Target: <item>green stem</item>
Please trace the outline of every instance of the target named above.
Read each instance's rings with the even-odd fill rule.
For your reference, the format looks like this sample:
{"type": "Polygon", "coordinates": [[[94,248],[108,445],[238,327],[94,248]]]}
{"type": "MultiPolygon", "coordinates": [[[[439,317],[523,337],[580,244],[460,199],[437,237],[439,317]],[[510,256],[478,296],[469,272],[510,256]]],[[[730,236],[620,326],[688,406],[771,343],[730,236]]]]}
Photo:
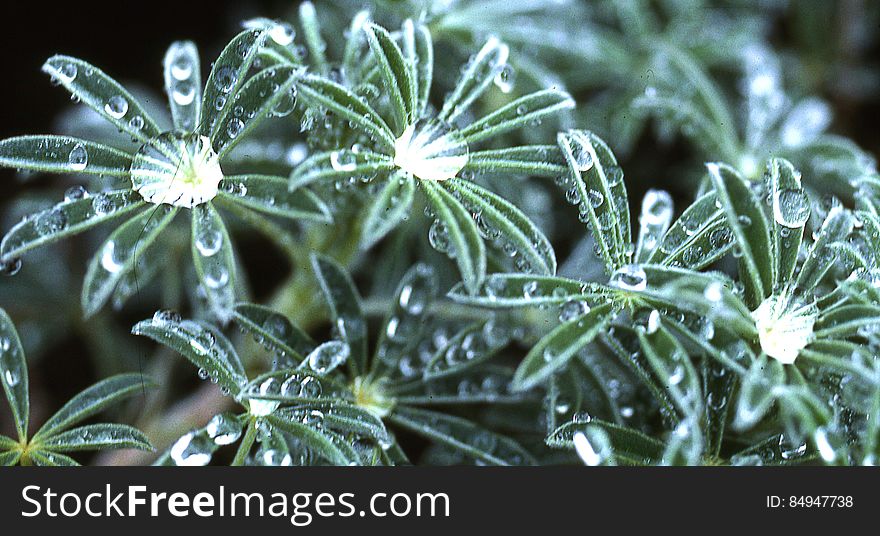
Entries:
{"type": "Polygon", "coordinates": [[[233,466],[242,466],[247,455],[250,451],[255,441],[257,432],[257,419],[252,417],[248,423],[246,432],[240,444],[237,452],[231,464],[233,466]]]}

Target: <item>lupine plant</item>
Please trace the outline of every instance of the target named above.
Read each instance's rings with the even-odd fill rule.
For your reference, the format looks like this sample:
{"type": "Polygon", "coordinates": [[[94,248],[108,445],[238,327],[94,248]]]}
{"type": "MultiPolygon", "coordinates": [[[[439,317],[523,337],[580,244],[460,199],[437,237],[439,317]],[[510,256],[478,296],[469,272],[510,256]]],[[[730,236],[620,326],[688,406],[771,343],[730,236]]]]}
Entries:
{"type": "Polygon", "coordinates": [[[205,79],[195,43],[175,42],[164,57],[165,111],[82,60],[60,55],[46,60],[43,70],[87,109],[61,124],[64,135],[24,135],[0,141],[0,164],[24,172],[64,174],[62,203],[22,197],[6,204],[0,259],[0,305],[0,378],[12,411],[9,436],[0,435],[0,461],[6,464],[73,465],[72,451],[107,449],[95,462],[182,465],[584,464],[589,465],[875,465],[880,450],[880,175],[857,130],[834,118],[835,103],[863,91],[840,92],[833,66],[855,73],[853,59],[871,43],[833,47],[773,34],[780,19],[798,36],[812,19],[804,6],[746,2],[427,1],[299,3],[291,14],[248,20],[212,63],[205,79]],[[121,372],[76,395],[31,435],[26,348],[33,348],[31,368],[47,367],[49,342],[64,336],[84,338],[98,373],[121,372]],[[107,409],[136,425],[78,424],[107,409]],[[93,254],[82,275],[62,238],[93,254]],[[111,131],[87,129],[83,118],[109,121],[111,131]],[[83,279],[81,297],[71,301],[69,286],[83,279]],[[190,226],[173,221],[189,210],[190,226]],[[101,235],[105,221],[119,224],[101,235]]]}

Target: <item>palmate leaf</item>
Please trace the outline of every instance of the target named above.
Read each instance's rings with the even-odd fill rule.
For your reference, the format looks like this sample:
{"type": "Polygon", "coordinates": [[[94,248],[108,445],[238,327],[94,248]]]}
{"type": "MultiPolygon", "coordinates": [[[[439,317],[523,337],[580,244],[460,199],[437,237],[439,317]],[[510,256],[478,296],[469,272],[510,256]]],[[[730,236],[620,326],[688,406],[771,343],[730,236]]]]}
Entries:
{"type": "Polygon", "coordinates": [[[388,418],[394,424],[426,438],[454,449],[478,460],[493,465],[531,465],[535,463],[533,456],[516,442],[508,438],[488,431],[464,419],[426,410],[403,407],[397,407],[388,418]]]}
{"type": "Polygon", "coordinates": [[[611,273],[621,266],[628,264],[630,241],[629,213],[627,197],[622,173],[613,154],[605,143],[591,132],[585,131],[574,130],[558,134],[558,143],[567,162],[577,195],[579,212],[587,217],[607,271],[611,273]]]}
{"type": "Polygon", "coordinates": [[[367,328],[360,297],[354,284],[347,272],[335,261],[327,257],[312,253],[311,260],[312,266],[329,307],[334,327],[342,340],[348,344],[351,352],[351,357],[348,361],[349,369],[354,377],[367,370],[367,328]]]}
{"type": "Polygon", "coordinates": [[[61,432],[45,435],[38,443],[41,448],[55,453],[88,450],[97,450],[130,448],[148,451],[152,450],[152,446],[144,434],[138,430],[130,426],[118,424],[91,424],[61,432]]]}
{"type": "Polygon", "coordinates": [[[117,82],[97,68],[81,60],[67,56],[57,55],[48,59],[41,69],[56,80],[82,102],[109,121],[120,130],[142,143],[147,143],[162,131],[137,100],[117,82]]]}
{"type": "Polygon", "coordinates": [[[316,344],[308,335],[295,325],[284,315],[264,306],[256,304],[243,303],[235,306],[233,320],[242,328],[261,340],[263,345],[274,348],[278,352],[299,363],[315,348],[316,344]]]}
{"type": "Polygon", "coordinates": [[[357,462],[357,456],[352,452],[348,452],[338,443],[331,439],[327,433],[302,423],[300,414],[292,410],[281,410],[275,414],[268,416],[267,421],[273,426],[296,437],[314,453],[336,465],[346,466],[357,462]]]}
{"type": "Polygon", "coordinates": [[[407,219],[412,207],[415,189],[415,178],[409,174],[398,173],[391,177],[379,193],[376,200],[370,205],[364,220],[361,242],[364,249],[369,248],[380,240],[399,224],[407,219]]]}
{"type": "Polygon", "coordinates": [[[519,271],[544,275],[554,275],[557,268],[555,254],[549,241],[537,226],[533,223],[516,207],[501,197],[471,182],[453,178],[446,182],[446,186],[455,194],[459,195],[460,199],[471,212],[479,215],[480,221],[488,228],[491,235],[500,237],[506,243],[506,248],[516,252],[519,271]]]}
{"type": "Polygon", "coordinates": [[[489,275],[476,293],[472,294],[459,282],[449,291],[448,296],[455,302],[494,308],[513,308],[529,306],[561,305],[570,301],[582,301],[589,304],[608,301],[614,296],[616,289],[593,283],[559,277],[496,273],[489,275]]]}
{"type": "Polygon", "coordinates": [[[104,176],[127,177],[131,166],[132,156],[120,150],[98,143],[67,136],[45,135],[30,135],[10,138],[0,141],[0,165],[12,168],[55,173],[72,173],[104,176]]]}
{"type": "Polygon", "coordinates": [[[244,83],[246,75],[268,35],[266,31],[248,29],[240,33],[229,42],[213,64],[206,82],[198,127],[198,133],[209,137],[216,148],[214,141],[221,129],[226,129],[229,114],[234,108],[232,96],[236,95],[244,83]]]}
{"type": "Polygon", "coordinates": [[[707,267],[728,253],[734,247],[735,239],[727,223],[724,211],[718,207],[717,197],[714,192],[709,192],[696,199],[682,214],[662,237],[659,245],[648,258],[649,263],[691,268],[697,270],[707,267]]]}
{"type": "Polygon", "coordinates": [[[476,292],[486,274],[486,254],[485,247],[476,224],[469,211],[450,193],[442,186],[434,181],[422,181],[421,184],[430,204],[432,210],[445,229],[448,236],[449,244],[447,254],[454,258],[461,274],[464,287],[472,294],[476,292]]]}
{"type": "Polygon", "coordinates": [[[217,119],[220,123],[216,128],[211,138],[213,146],[218,149],[218,158],[227,154],[243,139],[269,116],[279,113],[286,113],[293,107],[296,96],[295,82],[301,74],[298,68],[292,66],[267,67],[250,78],[235,93],[230,93],[228,106],[232,106],[232,113],[217,119]],[[279,108],[284,111],[278,112],[279,108]]]}
{"type": "Polygon", "coordinates": [[[224,177],[220,184],[219,198],[266,214],[292,219],[299,219],[323,222],[331,222],[332,216],[329,209],[323,201],[311,192],[303,188],[294,190],[290,190],[287,178],[265,175],[236,175],[224,177]]]}
{"type": "Polygon", "coordinates": [[[405,59],[402,52],[387,30],[375,24],[367,22],[363,27],[371,51],[377,63],[383,84],[388,95],[396,126],[395,133],[400,134],[409,125],[415,121],[418,96],[418,90],[411,64],[405,59]]]}
{"type": "Polygon", "coordinates": [[[603,304],[595,307],[586,314],[565,322],[560,325],[539,341],[529,352],[517,369],[511,386],[514,391],[524,391],[532,388],[548,379],[550,375],[566,366],[571,358],[604,331],[613,314],[612,305],[603,304]]]}
{"type": "Polygon", "coordinates": [[[150,245],[154,243],[164,229],[171,223],[178,211],[178,207],[164,205],[144,212],[132,218],[117,228],[113,232],[90,261],[84,280],[81,298],[81,306],[86,317],[92,316],[106,303],[121,280],[137,268],[139,260],[150,245]]]}
{"type": "Polygon", "coordinates": [[[453,90],[445,100],[439,115],[440,120],[451,124],[455,122],[457,118],[467,111],[471,104],[485,92],[507,63],[510,48],[492,36],[481,49],[467,65],[453,90]]]}
{"type": "Polygon", "coordinates": [[[231,395],[237,395],[247,381],[244,369],[238,356],[231,344],[219,331],[209,325],[187,320],[182,320],[166,313],[158,312],[152,319],[141,321],[132,328],[132,334],[145,336],[174,350],[186,358],[202,371],[231,395]]]}
{"type": "Polygon", "coordinates": [[[562,110],[574,109],[575,101],[565,92],[554,89],[547,89],[524,96],[509,103],[495,111],[470,124],[460,132],[464,139],[469,144],[495,137],[507,132],[532,124],[546,116],[558,113],[562,110]]]}
{"type": "Polygon", "coordinates": [[[553,178],[562,176],[568,172],[567,164],[558,147],[550,145],[533,145],[506,148],[502,149],[492,149],[469,152],[468,162],[462,170],[482,174],[513,174],[529,176],[549,177],[553,178]]]}
{"type": "Polygon", "coordinates": [[[167,95],[175,129],[182,130],[188,132],[194,131],[201,115],[202,96],[201,67],[197,46],[192,41],[176,41],[169,47],[163,60],[165,91],[167,95]]]}
{"type": "Polygon", "coordinates": [[[322,182],[342,179],[347,180],[353,178],[371,178],[381,173],[389,173],[395,169],[392,158],[386,155],[367,150],[354,151],[342,149],[340,150],[316,153],[310,156],[294,168],[290,177],[290,189],[297,189],[315,182],[322,182]]]}
{"type": "Polygon", "coordinates": [[[710,163],[707,167],[719,201],[725,214],[728,224],[736,239],[737,247],[740,251],[741,278],[745,286],[746,300],[751,307],[755,307],[772,291],[775,269],[772,254],[768,222],[760,204],[745,181],[736,170],[724,164],[710,163]]]}
{"type": "Polygon", "coordinates": [[[402,26],[402,48],[407,61],[412,71],[411,77],[413,78],[416,89],[416,103],[413,117],[417,118],[423,115],[428,104],[434,68],[433,45],[431,34],[427,27],[421,23],[415,24],[411,19],[407,19],[402,26]]]}
{"type": "Polygon", "coordinates": [[[191,248],[196,273],[205,292],[212,311],[224,323],[230,319],[235,301],[235,287],[236,269],[231,240],[223,220],[211,204],[202,204],[192,209],[192,231],[191,248]]]}
{"type": "Polygon", "coordinates": [[[152,386],[152,383],[139,374],[122,374],[105,379],[86,389],[72,398],[66,404],[44,423],[33,439],[36,441],[42,438],[54,435],[98,413],[119,401],[129,397],[139,392],[147,386],[152,386]]]}
{"type": "Polygon", "coordinates": [[[395,141],[395,137],[387,124],[368,103],[345,87],[328,79],[319,76],[307,74],[298,79],[297,84],[300,98],[313,106],[320,106],[325,108],[349,123],[350,127],[369,137],[386,149],[393,150],[395,141]]]}
{"type": "Polygon", "coordinates": [[[547,444],[552,447],[572,448],[574,444],[574,436],[579,432],[585,434],[591,428],[596,427],[604,431],[610,441],[615,456],[618,462],[628,465],[655,465],[661,461],[665,446],[660,442],[636,430],[596,419],[588,419],[584,421],[572,421],[561,426],[552,433],[546,440],[547,444]]]}
{"type": "Polygon", "coordinates": [[[0,259],[5,260],[15,259],[29,251],[47,244],[53,243],[144,207],[145,203],[138,194],[130,190],[115,190],[60,203],[51,208],[33,214],[13,227],[6,235],[0,245],[0,259]]]}
{"type": "Polygon", "coordinates": [[[4,310],[0,307],[0,380],[12,413],[14,423],[20,440],[24,441],[27,437],[29,418],[29,383],[26,359],[18,334],[12,321],[4,310]]]}
{"type": "Polygon", "coordinates": [[[772,228],[774,251],[776,259],[776,286],[786,285],[793,275],[797,262],[805,226],[809,218],[810,209],[808,199],[801,185],[801,176],[791,163],[783,159],[772,159],[769,164],[770,178],[770,193],[773,205],[774,221],[772,228]]]}

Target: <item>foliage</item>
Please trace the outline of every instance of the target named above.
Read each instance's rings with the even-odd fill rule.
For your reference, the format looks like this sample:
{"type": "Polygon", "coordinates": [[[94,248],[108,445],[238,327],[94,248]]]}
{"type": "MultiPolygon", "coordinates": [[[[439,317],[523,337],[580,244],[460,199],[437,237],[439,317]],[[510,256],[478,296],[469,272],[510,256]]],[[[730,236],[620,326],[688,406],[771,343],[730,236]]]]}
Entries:
{"type": "Polygon", "coordinates": [[[48,59],[42,70],[112,128],[108,131],[69,120],[65,135],[27,135],[0,141],[0,165],[32,172],[63,174],[74,181],[58,205],[15,199],[8,212],[24,216],[2,239],[0,254],[8,310],[38,332],[85,331],[104,371],[144,369],[117,354],[143,355],[158,385],[132,426],[98,424],[74,425],[142,390],[141,374],[114,375],[74,397],[32,437],[28,435],[29,396],[24,350],[6,313],[0,315],[0,371],[19,440],[0,436],[4,463],[74,464],[64,451],[158,446],[162,455],[135,459],[162,465],[314,465],[491,464],[686,465],[875,464],[880,449],[880,183],[873,157],[845,135],[829,132],[833,106],[814,95],[828,93],[831,74],[816,71],[820,64],[856,69],[846,55],[796,40],[784,55],[769,44],[778,19],[809,24],[805,7],[746,2],[412,1],[377,1],[368,12],[346,2],[324,7],[302,2],[291,20],[250,19],[213,62],[205,82],[195,44],[173,42],[163,62],[169,109],[162,111],[83,60],[61,55],[48,59]],[[76,256],[58,250],[61,240],[85,240],[92,255],[83,274],[76,271],[76,256]],[[180,355],[193,365],[204,386],[183,382],[193,374],[176,364],[180,355]],[[81,298],[71,308],[66,290],[82,277],[81,298]],[[56,282],[41,276],[41,264],[63,272],[56,282]],[[685,156],[669,165],[669,145],[684,147],[685,156]],[[55,323],[39,320],[42,310],[56,311],[55,323]],[[101,236],[94,228],[113,221],[116,227],[101,236]]]}

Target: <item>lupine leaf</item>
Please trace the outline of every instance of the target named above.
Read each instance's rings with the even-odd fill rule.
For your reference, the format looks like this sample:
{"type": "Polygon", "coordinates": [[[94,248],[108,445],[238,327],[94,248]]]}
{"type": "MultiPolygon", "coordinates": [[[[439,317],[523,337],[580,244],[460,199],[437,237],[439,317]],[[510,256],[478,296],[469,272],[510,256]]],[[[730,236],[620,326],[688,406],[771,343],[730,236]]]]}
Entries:
{"type": "Polygon", "coordinates": [[[578,432],[583,432],[590,427],[597,427],[603,430],[609,437],[616,457],[621,461],[629,465],[653,465],[659,462],[662,456],[664,448],[662,443],[636,430],[596,419],[591,419],[583,422],[570,422],[563,425],[553,432],[547,439],[547,445],[558,447],[573,447],[573,437],[578,432]]]}
{"type": "Polygon", "coordinates": [[[567,93],[554,89],[547,89],[530,94],[513,101],[464,128],[461,133],[467,143],[473,143],[500,135],[507,132],[532,124],[546,116],[558,113],[563,110],[574,109],[575,102],[567,93]]]}
{"type": "Polygon", "coordinates": [[[138,194],[130,190],[117,190],[57,204],[53,207],[32,215],[16,225],[7,233],[0,245],[0,256],[3,260],[16,258],[29,251],[81,232],[146,206],[138,194]]]}
{"type": "Polygon", "coordinates": [[[12,451],[0,452],[0,466],[13,466],[17,464],[21,456],[21,452],[17,450],[10,450],[12,451]]]}
{"type": "Polygon", "coordinates": [[[604,304],[595,307],[587,313],[561,324],[538,342],[529,352],[517,369],[513,381],[512,388],[517,391],[527,390],[543,382],[553,373],[563,368],[574,355],[591,342],[604,330],[611,318],[611,304],[604,304]]]}
{"type": "Polygon", "coordinates": [[[484,363],[495,355],[500,350],[499,346],[489,344],[484,335],[484,323],[479,323],[464,328],[449,339],[448,343],[437,351],[425,367],[424,378],[429,381],[462,374],[484,363]]]}
{"type": "Polygon", "coordinates": [[[379,68],[384,87],[387,92],[397,126],[397,134],[401,133],[406,127],[414,122],[418,96],[416,84],[413,73],[402,52],[386,29],[372,23],[366,23],[363,29],[367,37],[367,41],[379,68]]]}
{"type": "Polygon", "coordinates": [[[170,348],[184,356],[209,377],[213,382],[216,377],[217,383],[231,394],[235,396],[247,382],[243,367],[231,344],[222,334],[206,325],[191,321],[164,317],[159,313],[154,318],[140,322],[132,328],[132,334],[145,336],[170,348]]]}
{"type": "Polygon", "coordinates": [[[343,450],[330,439],[315,429],[300,422],[282,412],[277,415],[271,415],[266,418],[272,425],[295,436],[317,454],[325,458],[333,464],[346,466],[357,460],[351,458],[351,454],[346,454],[343,450]]]}
{"type": "Polygon", "coordinates": [[[412,207],[415,188],[415,180],[410,174],[395,174],[386,183],[378,195],[376,200],[370,205],[363,224],[362,246],[367,249],[379,241],[399,224],[407,219],[412,207]]]}
{"type": "Polygon", "coordinates": [[[299,16],[311,62],[317,72],[326,73],[328,69],[328,65],[325,53],[326,48],[326,44],[321,35],[321,29],[313,3],[309,1],[304,1],[299,6],[299,16]]]}
{"type": "Polygon", "coordinates": [[[42,67],[43,71],[50,75],[77,98],[131,137],[145,144],[162,132],[154,120],[146,112],[143,106],[126,90],[117,82],[97,68],[84,61],[69,56],[57,55],[48,59],[42,67]]]}
{"type": "Polygon", "coordinates": [[[412,76],[415,81],[416,93],[416,103],[414,113],[414,119],[422,116],[429,102],[429,97],[432,81],[434,65],[433,50],[433,44],[431,34],[427,27],[422,23],[415,24],[410,18],[403,23],[403,50],[413,72],[412,76]]]}
{"type": "Polygon", "coordinates": [[[696,270],[704,268],[718,260],[730,251],[735,243],[735,238],[728,225],[723,211],[718,206],[717,197],[714,192],[709,192],[696,199],[672,225],[662,238],[659,246],[648,259],[651,263],[691,268],[696,270]]]}
{"type": "Polygon", "coordinates": [[[152,382],[143,378],[141,374],[121,374],[103,380],[79,393],[67,402],[64,406],[48,419],[34,436],[34,440],[55,434],[96,414],[113,404],[140,392],[147,386],[153,386],[152,382]]]}
{"type": "Polygon", "coordinates": [[[806,195],[801,186],[801,176],[791,163],[782,159],[772,159],[769,165],[770,171],[770,192],[775,220],[772,225],[777,268],[775,285],[779,286],[787,284],[792,277],[797,261],[805,226],[809,216],[809,205],[806,195]],[[780,214],[780,210],[789,211],[796,210],[803,213],[803,219],[799,225],[794,222],[780,223],[791,217],[780,214]],[[790,197],[804,202],[805,210],[786,206],[796,201],[786,199],[790,197]]]}
{"type": "Polygon", "coordinates": [[[122,151],[99,143],[66,136],[44,135],[30,135],[10,138],[0,141],[0,165],[13,168],[56,173],[69,173],[128,177],[132,156],[122,151]]]}
{"type": "Polygon", "coordinates": [[[152,450],[152,446],[144,434],[135,428],[126,425],[116,424],[92,424],[45,436],[39,443],[42,448],[56,452],[66,452],[86,450],[97,450],[131,448],[142,450],[152,450]]]}
{"type": "Polygon", "coordinates": [[[70,457],[63,454],[41,450],[37,450],[29,453],[30,459],[33,465],[43,467],[71,467],[80,466],[80,464],[70,457]]]}
{"type": "Polygon", "coordinates": [[[289,403],[312,403],[324,400],[352,400],[352,395],[347,386],[333,379],[303,368],[292,368],[275,370],[261,375],[248,382],[239,395],[239,399],[251,399],[268,400],[289,403]]]}
{"type": "Polygon", "coordinates": [[[463,169],[481,174],[513,174],[529,176],[559,177],[569,172],[566,163],[557,146],[543,145],[532,145],[470,152],[467,165],[463,169]]]}
{"type": "Polygon", "coordinates": [[[533,223],[514,205],[497,195],[471,182],[453,178],[446,182],[447,187],[460,196],[461,201],[474,213],[479,214],[482,222],[486,224],[492,234],[497,234],[507,247],[516,252],[517,257],[526,263],[519,267],[519,271],[544,275],[553,275],[556,271],[556,258],[551,244],[538,227],[533,223]]]}
{"type": "Polygon", "coordinates": [[[395,424],[412,432],[452,448],[472,457],[492,465],[528,465],[536,463],[531,454],[514,441],[486,430],[466,420],[436,412],[399,406],[388,418],[395,424]]]}
{"type": "Polygon", "coordinates": [[[329,307],[333,324],[342,340],[348,343],[351,351],[351,358],[348,362],[354,376],[366,370],[367,354],[367,328],[360,297],[354,284],[350,277],[338,263],[328,257],[313,254],[311,260],[314,272],[319,282],[329,307]]]}
{"type": "Polygon", "coordinates": [[[291,173],[290,188],[299,188],[318,181],[347,180],[351,178],[372,178],[378,174],[390,172],[395,169],[391,158],[386,155],[366,150],[357,151],[343,150],[315,153],[299,164],[291,173]]]}
{"type": "Polygon", "coordinates": [[[670,394],[683,416],[697,418],[702,410],[702,393],[700,385],[700,380],[688,354],[682,346],[663,326],[662,320],[658,318],[659,325],[649,327],[649,331],[653,328],[654,332],[646,333],[638,332],[639,341],[645,357],[657,376],[660,384],[664,386],[670,394]]]}
{"type": "Polygon", "coordinates": [[[592,283],[559,277],[496,273],[488,276],[476,293],[472,294],[459,282],[449,291],[448,296],[456,302],[495,308],[509,308],[527,306],[537,306],[555,304],[560,305],[573,300],[591,303],[605,301],[613,295],[615,289],[592,283]]]}
{"type": "Polygon", "coordinates": [[[235,273],[236,269],[230,237],[221,217],[210,204],[202,204],[192,210],[192,234],[191,247],[195,269],[199,279],[205,291],[211,308],[216,316],[224,322],[230,318],[235,301],[235,273]]]}
{"type": "Polygon", "coordinates": [[[462,73],[453,91],[445,101],[439,115],[439,119],[448,123],[454,123],[459,116],[466,112],[472,103],[483,94],[506,64],[509,52],[508,47],[492,36],[470,62],[462,73]]]}
{"type": "Polygon", "coordinates": [[[18,334],[12,321],[5,311],[0,307],[0,379],[13,416],[13,420],[20,440],[25,440],[28,435],[28,429],[30,405],[29,394],[29,383],[26,359],[18,334]]]}
{"type": "Polygon", "coordinates": [[[115,230],[91,259],[85,277],[81,297],[81,306],[86,317],[92,316],[106,303],[122,278],[137,268],[138,260],[174,218],[178,211],[178,207],[160,206],[153,210],[146,211],[130,219],[115,230]]]}
{"type": "Polygon", "coordinates": [[[237,175],[224,177],[220,184],[220,198],[270,215],[293,219],[300,219],[324,222],[330,222],[332,217],[329,209],[323,201],[311,192],[303,188],[291,190],[286,178],[264,175],[237,175]]]}
{"type": "Polygon", "coordinates": [[[451,194],[442,186],[433,181],[422,181],[422,185],[433,211],[446,230],[449,242],[449,248],[454,254],[454,258],[460,271],[465,288],[474,294],[484,278],[486,270],[486,257],[485,246],[480,236],[479,231],[469,211],[451,194]]]}
{"type": "Polygon", "coordinates": [[[201,67],[197,46],[192,41],[175,41],[169,48],[163,60],[165,89],[172,114],[173,122],[176,129],[191,132],[195,130],[201,115],[202,95],[201,67]]]}
{"type": "Polygon", "coordinates": [[[854,224],[852,213],[839,206],[833,206],[818,232],[817,237],[811,245],[806,258],[797,277],[796,285],[805,290],[810,290],[814,288],[832,266],[825,250],[833,242],[843,240],[852,231],[854,224]]]}
{"type": "Polygon", "coordinates": [[[741,251],[740,265],[742,272],[742,279],[746,289],[746,297],[750,305],[755,306],[772,291],[775,268],[773,264],[768,223],[759,202],[754,196],[743,178],[732,168],[723,164],[708,164],[709,175],[726,216],[727,222],[736,239],[737,246],[741,251]]]}
{"type": "Polygon", "coordinates": [[[301,361],[306,356],[315,348],[316,344],[308,335],[295,325],[285,316],[267,307],[256,304],[243,303],[235,306],[233,320],[242,328],[263,340],[264,344],[273,348],[297,361],[301,361]]]}
{"type": "Polygon", "coordinates": [[[199,133],[207,136],[213,141],[221,128],[227,128],[226,121],[229,114],[234,108],[233,97],[244,84],[246,75],[267,37],[266,31],[247,29],[240,33],[229,42],[213,64],[206,82],[198,128],[199,133]]]}

